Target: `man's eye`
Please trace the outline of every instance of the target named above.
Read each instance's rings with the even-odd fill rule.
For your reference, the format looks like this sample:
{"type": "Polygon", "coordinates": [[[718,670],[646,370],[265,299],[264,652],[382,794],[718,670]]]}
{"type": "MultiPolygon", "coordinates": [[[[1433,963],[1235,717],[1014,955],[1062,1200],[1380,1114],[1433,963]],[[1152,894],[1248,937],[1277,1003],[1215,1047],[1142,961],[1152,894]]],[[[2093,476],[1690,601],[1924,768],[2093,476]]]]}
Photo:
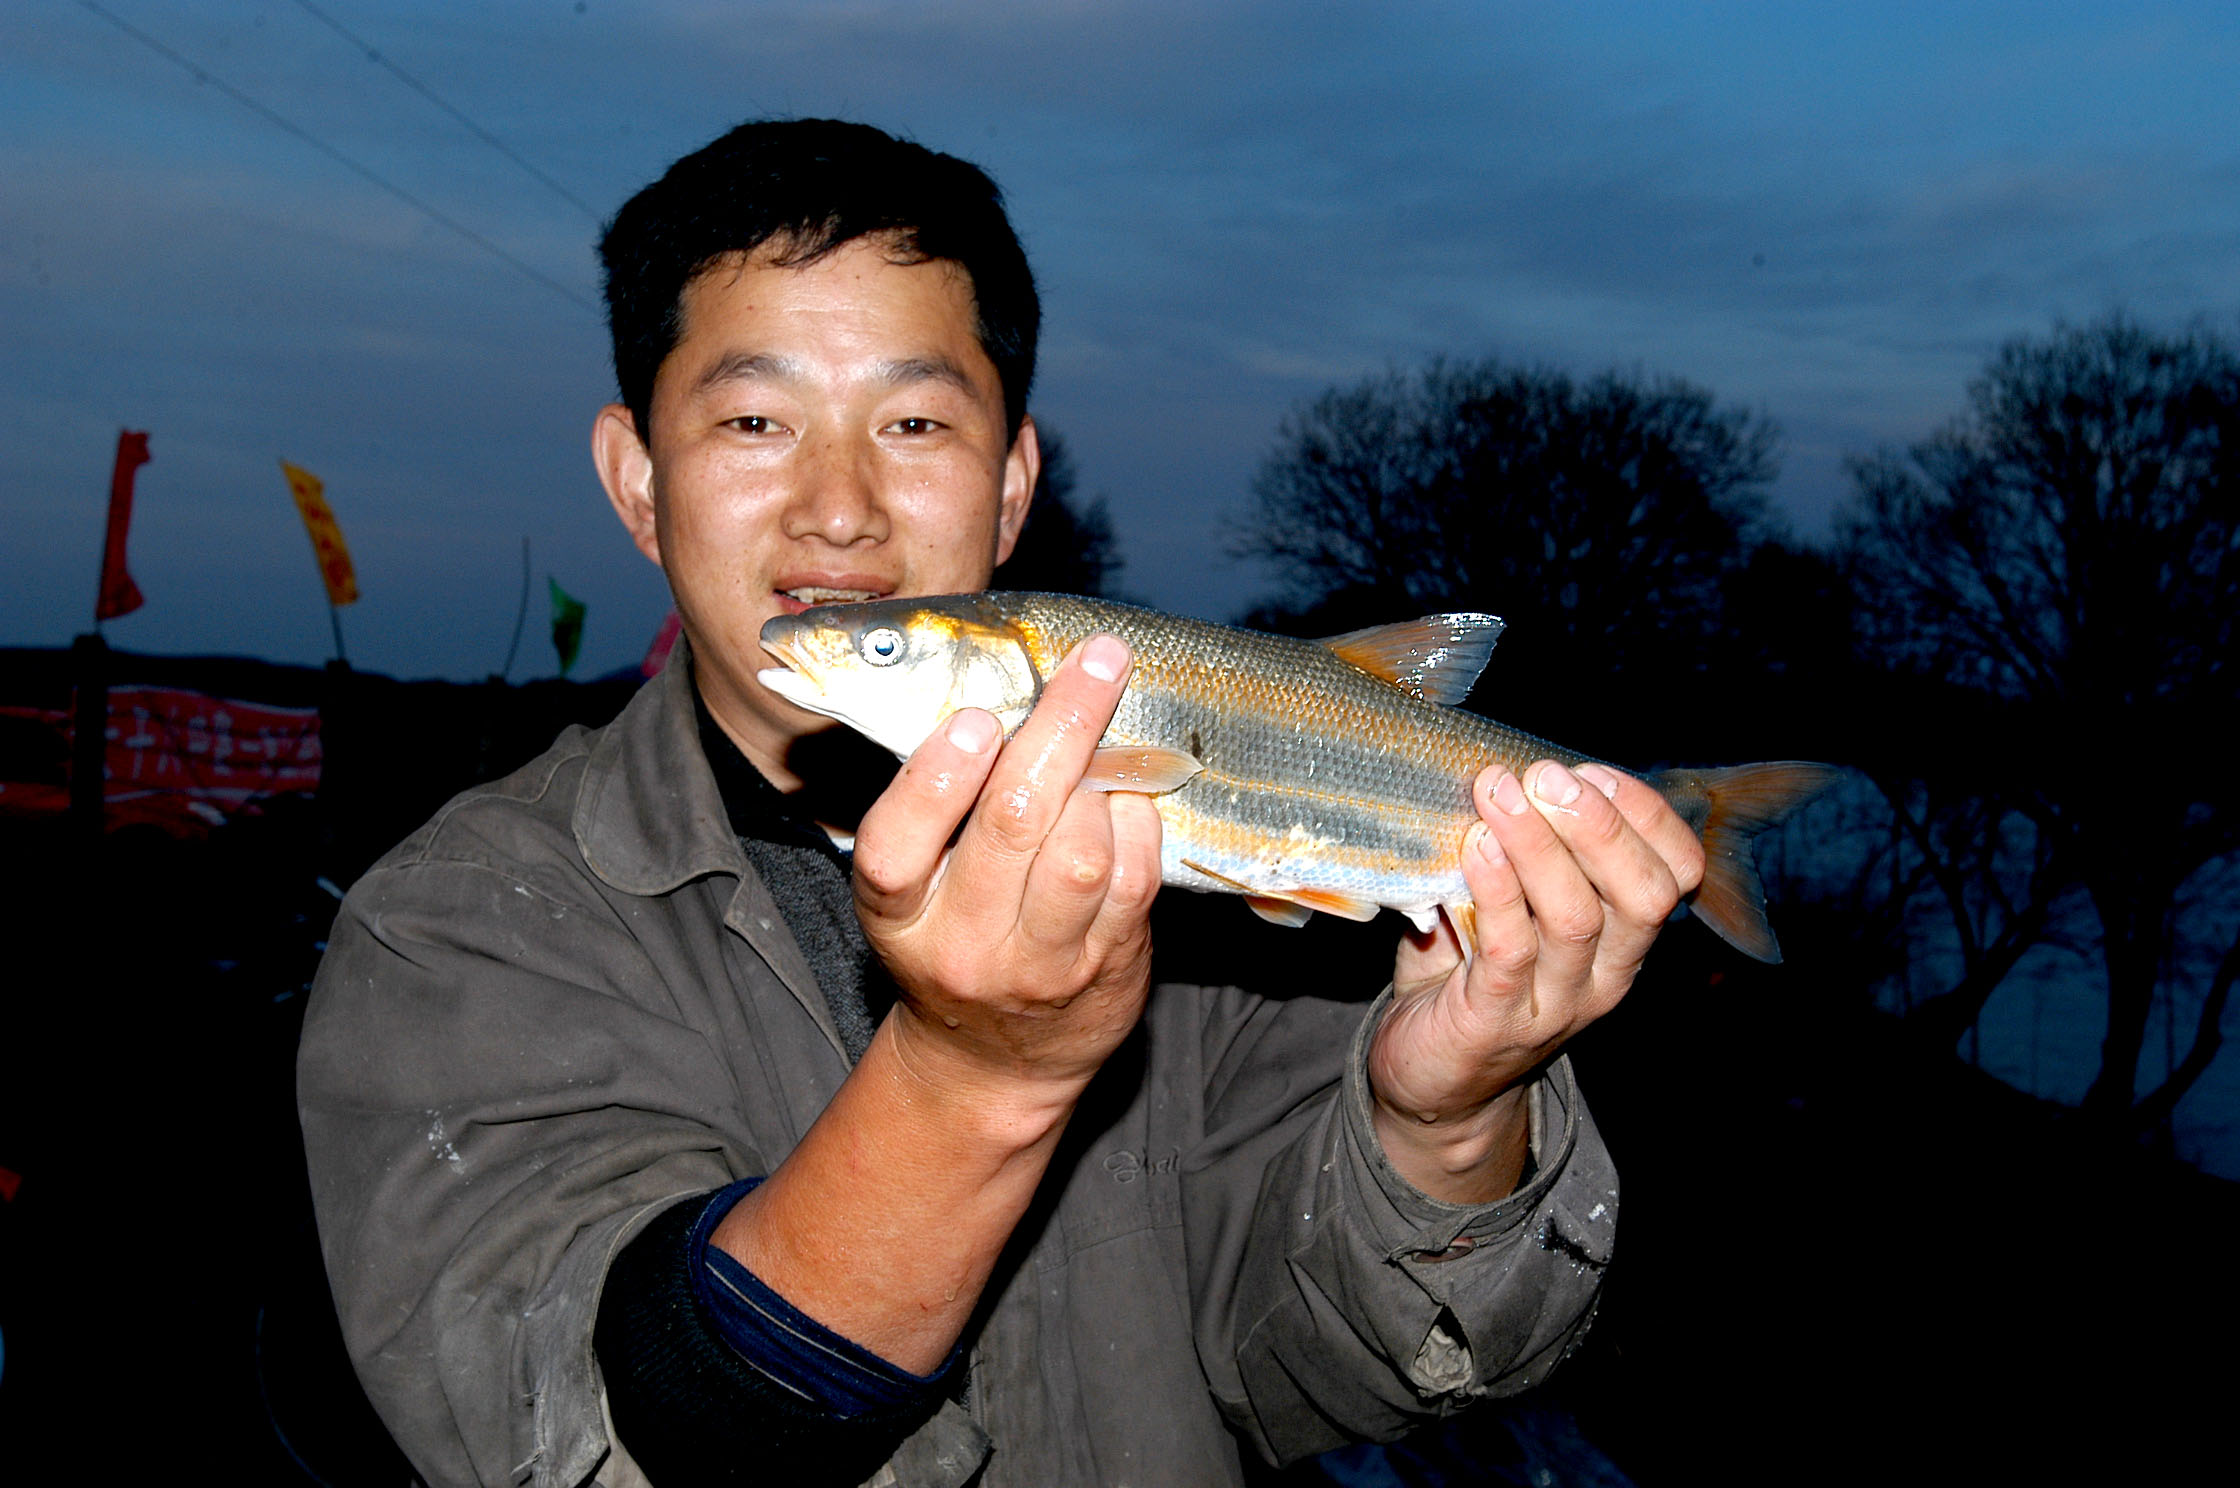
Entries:
{"type": "Polygon", "coordinates": [[[891,427],[898,433],[908,435],[919,435],[930,434],[942,426],[935,420],[923,417],[908,417],[896,421],[891,427]]]}
{"type": "Polygon", "coordinates": [[[728,424],[744,433],[760,435],[775,432],[779,426],[776,421],[766,416],[756,415],[744,415],[727,420],[728,424]]]}

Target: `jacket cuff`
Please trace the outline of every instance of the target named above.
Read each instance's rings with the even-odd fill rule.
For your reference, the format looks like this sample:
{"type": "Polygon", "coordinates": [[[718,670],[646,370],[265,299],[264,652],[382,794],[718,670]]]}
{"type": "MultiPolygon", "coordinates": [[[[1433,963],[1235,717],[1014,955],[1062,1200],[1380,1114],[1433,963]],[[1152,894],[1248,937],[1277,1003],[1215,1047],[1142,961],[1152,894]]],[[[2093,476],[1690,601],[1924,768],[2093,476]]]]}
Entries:
{"type": "Polygon", "coordinates": [[[1456,1204],[1422,1193],[1392,1164],[1375,1134],[1367,1058],[1371,1039],[1391,1001],[1389,988],[1365,1016],[1350,1052],[1341,1097],[1340,1160],[1353,1177],[1352,1198],[1367,1241],[1434,1306],[1434,1315],[1411,1359],[1402,1351],[1410,1380],[1424,1394],[1463,1398],[1512,1391],[1537,1382],[1583,1338],[1614,1246],[1618,1200],[1617,1175],[1581,1099],[1568,1056],[1559,1056],[1527,1087],[1530,1175],[1512,1194],[1490,1204],[1456,1204]],[[1539,1297],[1530,1308],[1517,1307],[1519,1286],[1539,1297]]]}
{"type": "MultiPolygon", "coordinates": [[[[1425,1194],[1397,1170],[1376,1135],[1368,1063],[1369,1047],[1393,999],[1389,987],[1371,1006],[1358,1029],[1347,1063],[1341,1103],[1345,1143],[1370,1181],[1371,1192],[1361,1195],[1374,1232],[1392,1261],[1453,1260],[1520,1227],[1563,1183],[1580,1140],[1582,1107],[1568,1054],[1560,1055],[1526,1086],[1529,1159],[1525,1179],[1509,1195],[1487,1204],[1457,1204],[1425,1194]]],[[[1615,1191],[1599,1196],[1604,1213],[1593,1215],[1597,1231],[1583,1240],[1583,1248],[1596,1266],[1608,1262],[1612,1226],[1600,1222],[1615,1210],[1615,1191]]]]}
{"type": "Polygon", "coordinates": [[[748,1359],[730,1345],[701,1295],[693,1242],[713,1204],[687,1201],[656,1215],[613,1259],[599,1303],[594,1340],[616,1436],[654,1482],[857,1484],[869,1477],[941,1404],[934,1388],[909,1395],[903,1403],[840,1416],[811,1392],[748,1359]]]}
{"type": "Polygon", "coordinates": [[[946,1391],[965,1352],[961,1340],[938,1370],[923,1376],[906,1371],[801,1312],[733,1256],[710,1243],[713,1232],[738,1201],[764,1180],[754,1176],[729,1185],[706,1202],[685,1241],[685,1262],[693,1278],[695,1294],[724,1341],[747,1362],[783,1388],[804,1394],[837,1418],[847,1419],[909,1411],[946,1391]]]}

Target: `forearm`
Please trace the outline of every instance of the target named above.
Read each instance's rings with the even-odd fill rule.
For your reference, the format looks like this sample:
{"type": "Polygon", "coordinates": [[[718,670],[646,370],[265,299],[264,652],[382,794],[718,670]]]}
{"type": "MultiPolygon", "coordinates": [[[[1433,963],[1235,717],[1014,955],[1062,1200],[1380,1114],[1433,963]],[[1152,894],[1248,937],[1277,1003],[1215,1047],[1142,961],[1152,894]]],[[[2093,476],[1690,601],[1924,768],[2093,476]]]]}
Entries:
{"type": "Polygon", "coordinates": [[[801,1312],[899,1367],[921,1375],[935,1370],[951,1352],[1012,1232],[1034,1196],[1073,1106],[1067,1091],[948,1080],[905,1050],[899,1021],[912,1015],[901,1009],[891,1013],[856,1068],[792,1154],[754,1192],[741,1199],[710,1238],[801,1312]]]}

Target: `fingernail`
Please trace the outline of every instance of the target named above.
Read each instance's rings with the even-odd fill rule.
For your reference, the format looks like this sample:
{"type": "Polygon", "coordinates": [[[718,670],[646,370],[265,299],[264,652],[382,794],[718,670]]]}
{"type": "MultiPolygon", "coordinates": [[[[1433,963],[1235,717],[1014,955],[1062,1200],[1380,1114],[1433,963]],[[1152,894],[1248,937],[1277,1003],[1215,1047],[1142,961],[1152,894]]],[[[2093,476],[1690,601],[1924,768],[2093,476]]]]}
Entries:
{"type": "Polygon", "coordinates": [[[1496,782],[1492,793],[1496,807],[1511,815],[1522,815],[1530,806],[1514,773],[1504,771],[1496,782]]]}
{"type": "Polygon", "coordinates": [[[1489,864],[1500,865],[1506,861],[1506,855],[1498,839],[1494,838],[1482,822],[1472,824],[1466,836],[1465,850],[1476,853],[1489,864]]]}
{"type": "Polygon", "coordinates": [[[1124,644],[1110,635],[1099,634],[1091,637],[1082,647],[1081,668],[1095,679],[1108,682],[1117,680],[1128,664],[1128,651],[1124,644]]]}
{"type": "Polygon", "coordinates": [[[974,709],[960,712],[951,718],[945,732],[947,739],[964,752],[975,755],[986,751],[995,741],[999,732],[997,722],[991,714],[974,709]]]}
{"type": "Polygon", "coordinates": [[[1592,785],[1608,798],[1614,799],[1620,783],[1620,778],[1616,772],[1603,765],[1590,763],[1580,766],[1576,772],[1579,777],[1592,785]]]}
{"type": "Polygon", "coordinates": [[[1546,803],[1560,807],[1569,805],[1579,797],[1582,788],[1579,779],[1572,772],[1556,762],[1549,761],[1542,764],[1535,778],[1533,793],[1546,803]]]}

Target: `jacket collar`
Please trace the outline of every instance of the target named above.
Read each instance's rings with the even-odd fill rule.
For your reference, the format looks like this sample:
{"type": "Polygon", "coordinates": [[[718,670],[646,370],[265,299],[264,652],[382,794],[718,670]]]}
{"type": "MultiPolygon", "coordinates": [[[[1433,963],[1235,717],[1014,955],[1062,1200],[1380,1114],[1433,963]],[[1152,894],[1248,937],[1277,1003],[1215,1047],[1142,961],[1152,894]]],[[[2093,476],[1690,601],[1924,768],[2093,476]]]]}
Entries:
{"type": "Polygon", "coordinates": [[[572,823],[578,848],[591,871],[614,889],[637,896],[665,895],[695,879],[720,874],[736,879],[723,922],[757,952],[844,1060],[844,1045],[806,959],[760,876],[753,872],[733,830],[714,775],[699,742],[688,645],[680,635],[662,673],[643,687],[611,725],[595,733],[572,823]]]}
{"type": "Polygon", "coordinates": [[[715,873],[747,876],[746,858],[730,828],[724,804],[698,740],[688,642],[680,635],[663,671],[639,691],[613,723],[595,735],[572,825],[584,861],[603,881],[624,892],[640,895],[664,894],[695,878],[715,873]]]}

